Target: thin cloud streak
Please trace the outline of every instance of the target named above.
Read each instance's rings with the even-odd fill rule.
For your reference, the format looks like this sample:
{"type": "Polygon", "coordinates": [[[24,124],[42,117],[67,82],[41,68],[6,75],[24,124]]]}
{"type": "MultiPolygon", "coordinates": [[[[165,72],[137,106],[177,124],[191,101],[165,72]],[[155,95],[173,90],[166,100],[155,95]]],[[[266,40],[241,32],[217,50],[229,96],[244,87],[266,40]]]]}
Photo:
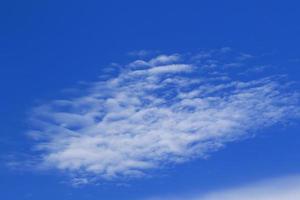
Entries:
{"type": "Polygon", "coordinates": [[[289,176],[287,177],[279,178],[275,179],[267,180],[244,186],[241,186],[219,191],[214,191],[207,194],[198,195],[192,194],[185,196],[178,197],[178,195],[146,199],[149,200],[296,200],[300,199],[300,176],[289,176]]]}

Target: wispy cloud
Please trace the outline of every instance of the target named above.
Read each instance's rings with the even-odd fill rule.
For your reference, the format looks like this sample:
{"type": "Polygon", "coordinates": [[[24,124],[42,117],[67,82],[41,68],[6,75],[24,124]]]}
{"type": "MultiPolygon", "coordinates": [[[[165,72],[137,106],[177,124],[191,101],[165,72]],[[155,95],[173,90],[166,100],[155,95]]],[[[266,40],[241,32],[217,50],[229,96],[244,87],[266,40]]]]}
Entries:
{"type": "Polygon", "coordinates": [[[263,181],[248,185],[244,186],[240,186],[224,190],[216,191],[211,192],[207,194],[200,194],[196,195],[194,194],[184,195],[178,198],[178,195],[162,197],[152,198],[146,200],[296,200],[300,199],[300,176],[290,176],[286,177],[268,180],[263,181]]]}
{"type": "MultiPolygon", "coordinates": [[[[109,179],[124,177],[137,177],[145,175],[149,169],[156,169],[165,164],[185,162],[198,157],[204,157],[210,152],[217,150],[227,143],[255,134],[256,130],[281,122],[299,115],[298,93],[289,90],[280,77],[263,77],[256,79],[241,77],[229,68],[223,66],[227,61],[223,63],[211,54],[206,61],[201,57],[201,63],[197,62],[196,57],[184,55],[176,54],[172,55],[160,55],[152,59],[135,61],[124,66],[117,75],[107,75],[105,80],[93,83],[82,91],[82,95],[75,98],[57,99],[33,109],[30,118],[35,127],[28,133],[38,141],[35,148],[40,154],[41,165],[45,168],[55,168],[73,174],[77,180],[87,180],[100,178],[109,179]],[[205,67],[211,63],[215,66],[211,68],[205,67]]],[[[221,50],[218,55],[225,54],[229,51],[221,50]]],[[[232,58],[232,62],[242,61],[232,58]]]]}
{"type": "Polygon", "coordinates": [[[142,50],[135,50],[128,53],[129,56],[140,57],[145,57],[155,53],[157,51],[142,50]]]}

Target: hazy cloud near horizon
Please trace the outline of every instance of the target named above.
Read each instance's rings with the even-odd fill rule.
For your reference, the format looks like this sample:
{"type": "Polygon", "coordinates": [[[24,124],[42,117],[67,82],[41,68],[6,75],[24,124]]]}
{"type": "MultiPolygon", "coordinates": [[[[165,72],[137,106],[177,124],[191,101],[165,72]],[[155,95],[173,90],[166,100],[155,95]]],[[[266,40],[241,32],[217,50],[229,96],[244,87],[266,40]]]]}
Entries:
{"type": "Polygon", "coordinates": [[[185,196],[177,197],[181,195],[175,194],[168,196],[164,197],[160,197],[145,199],[143,200],[296,200],[300,199],[300,175],[293,175],[295,176],[290,176],[273,179],[262,181],[248,185],[244,186],[239,186],[223,190],[217,191],[213,191],[209,193],[205,194],[190,194],[185,196]]]}

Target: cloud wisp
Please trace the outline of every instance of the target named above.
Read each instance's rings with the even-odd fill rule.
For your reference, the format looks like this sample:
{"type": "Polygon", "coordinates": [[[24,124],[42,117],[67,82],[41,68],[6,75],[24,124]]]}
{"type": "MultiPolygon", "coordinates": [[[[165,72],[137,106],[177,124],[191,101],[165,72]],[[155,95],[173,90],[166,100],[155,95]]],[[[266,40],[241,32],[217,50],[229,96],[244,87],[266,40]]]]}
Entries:
{"type": "Polygon", "coordinates": [[[296,200],[300,199],[300,176],[290,176],[286,177],[268,180],[263,181],[248,185],[236,187],[224,190],[209,192],[211,193],[200,195],[195,195],[191,194],[186,196],[177,197],[179,196],[174,196],[151,198],[146,200],[296,200]]]}
{"type": "Polygon", "coordinates": [[[214,53],[208,52],[196,55],[182,54],[162,55],[146,60],[138,60],[128,64],[121,68],[118,74],[107,74],[105,79],[92,83],[87,87],[76,97],[54,100],[46,104],[40,105],[33,109],[30,118],[34,128],[28,134],[37,141],[35,149],[40,154],[40,161],[39,165],[45,168],[53,168],[73,174],[76,179],[87,183],[92,179],[115,179],[123,177],[138,177],[143,176],[150,170],[159,168],[170,163],[181,163],[196,158],[206,157],[208,153],[220,149],[224,144],[254,135],[257,130],[279,123],[299,115],[298,93],[290,90],[287,82],[277,76],[267,76],[253,79],[242,74],[248,69],[245,59],[229,58],[228,52],[219,51],[214,53]],[[229,66],[228,61],[239,64],[229,66]]]}

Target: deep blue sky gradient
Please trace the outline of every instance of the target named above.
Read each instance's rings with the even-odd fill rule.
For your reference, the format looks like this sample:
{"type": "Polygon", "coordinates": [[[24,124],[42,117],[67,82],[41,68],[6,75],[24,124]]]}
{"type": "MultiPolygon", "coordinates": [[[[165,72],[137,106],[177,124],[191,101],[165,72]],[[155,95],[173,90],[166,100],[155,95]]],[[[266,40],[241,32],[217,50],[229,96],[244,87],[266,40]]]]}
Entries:
{"type": "Polygon", "coordinates": [[[31,142],[24,135],[27,128],[26,115],[30,108],[38,102],[56,97],[62,89],[74,86],[78,81],[94,81],[100,73],[102,67],[112,62],[128,62],[128,52],[143,49],[170,53],[194,51],[201,49],[211,49],[229,46],[234,49],[261,57],[262,63],[271,64],[281,67],[282,72],[288,75],[290,80],[300,81],[300,50],[299,1],[263,1],[259,0],[245,1],[179,1],[175,0],[129,1],[29,1],[12,0],[0,2],[0,89],[1,93],[0,104],[0,198],[12,200],[30,199],[35,200],[66,199],[129,200],[156,195],[198,190],[207,191],[271,177],[300,173],[300,148],[299,121],[285,127],[274,127],[264,131],[256,138],[228,145],[225,149],[214,154],[207,160],[198,160],[164,170],[159,175],[149,179],[122,181],[127,187],[104,182],[97,186],[91,185],[75,188],[64,182],[67,178],[56,172],[39,172],[19,169],[14,171],[4,165],[10,155],[26,153],[31,146],[31,142]]]}

